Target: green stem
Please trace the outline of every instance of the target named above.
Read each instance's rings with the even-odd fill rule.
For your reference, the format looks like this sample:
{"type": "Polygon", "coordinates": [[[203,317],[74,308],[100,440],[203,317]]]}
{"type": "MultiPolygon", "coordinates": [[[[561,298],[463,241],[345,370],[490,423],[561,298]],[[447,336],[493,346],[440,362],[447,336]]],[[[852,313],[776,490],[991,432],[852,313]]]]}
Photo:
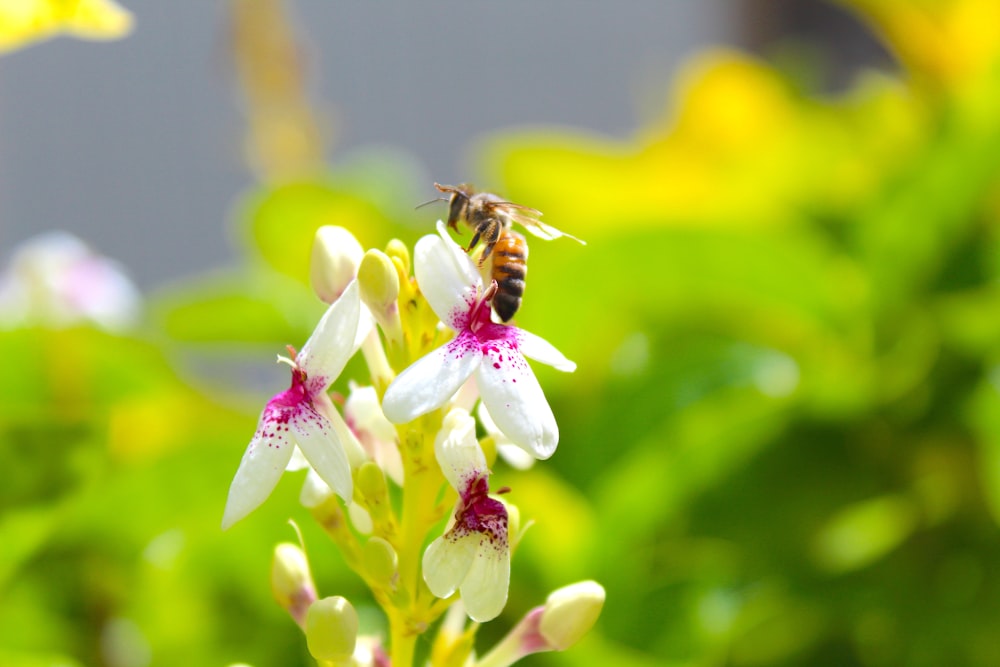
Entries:
{"type": "Polygon", "coordinates": [[[407,667],[412,664],[416,637],[427,626],[429,605],[420,578],[421,550],[430,524],[428,511],[434,507],[434,501],[443,479],[434,459],[433,442],[442,417],[436,412],[399,429],[405,478],[398,538],[396,548],[399,559],[399,585],[408,601],[406,608],[398,608],[390,615],[392,660],[394,667],[407,667]]]}

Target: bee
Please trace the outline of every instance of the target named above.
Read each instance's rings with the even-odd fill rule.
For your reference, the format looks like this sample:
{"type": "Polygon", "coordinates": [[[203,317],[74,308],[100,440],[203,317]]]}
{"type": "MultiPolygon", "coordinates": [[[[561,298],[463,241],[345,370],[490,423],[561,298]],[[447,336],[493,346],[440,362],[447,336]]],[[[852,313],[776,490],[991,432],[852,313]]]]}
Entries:
{"type": "Polygon", "coordinates": [[[500,236],[494,245],[491,266],[491,276],[497,285],[497,291],[493,298],[492,304],[496,313],[504,323],[509,321],[520,307],[524,291],[527,268],[528,247],[525,237],[517,232],[506,228],[501,231],[500,236]]]}
{"type": "Polygon", "coordinates": [[[486,192],[476,192],[472,185],[466,184],[452,186],[435,183],[435,188],[440,192],[448,195],[449,209],[448,226],[457,232],[459,219],[465,221],[474,231],[474,235],[466,251],[471,251],[481,239],[484,244],[484,251],[480,259],[480,265],[489,257],[500,237],[502,230],[509,229],[515,221],[536,236],[548,240],[566,236],[584,245],[583,241],[546,224],[539,219],[542,213],[536,209],[504,200],[494,194],[486,192]]]}
{"type": "Polygon", "coordinates": [[[470,252],[481,240],[484,248],[479,260],[480,267],[492,256],[491,275],[498,285],[498,291],[493,300],[494,309],[503,322],[509,321],[520,307],[525,286],[526,266],[528,247],[524,236],[512,230],[513,223],[517,223],[539,238],[550,240],[564,236],[585,244],[582,240],[565,233],[540,221],[541,212],[536,209],[504,200],[492,193],[478,192],[469,184],[453,186],[434,183],[435,189],[448,196],[431,201],[447,200],[449,204],[448,226],[458,232],[458,221],[463,221],[474,231],[473,237],[465,252],[470,252]]]}

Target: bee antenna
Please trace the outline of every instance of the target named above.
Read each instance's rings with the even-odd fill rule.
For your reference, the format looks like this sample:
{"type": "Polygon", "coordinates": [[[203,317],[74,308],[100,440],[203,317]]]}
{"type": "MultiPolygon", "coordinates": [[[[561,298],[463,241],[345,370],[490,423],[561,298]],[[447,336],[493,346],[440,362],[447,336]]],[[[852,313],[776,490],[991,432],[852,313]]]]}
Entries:
{"type": "Polygon", "coordinates": [[[439,197],[422,203],[416,206],[415,210],[436,202],[441,201],[446,201],[449,199],[445,197],[439,197]]]}

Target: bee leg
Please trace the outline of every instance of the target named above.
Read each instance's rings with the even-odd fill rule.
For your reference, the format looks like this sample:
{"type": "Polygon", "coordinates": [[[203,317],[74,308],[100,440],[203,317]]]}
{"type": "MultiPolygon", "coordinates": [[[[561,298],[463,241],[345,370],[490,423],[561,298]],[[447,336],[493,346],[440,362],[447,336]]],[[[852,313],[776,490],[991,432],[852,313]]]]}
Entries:
{"type": "Polygon", "coordinates": [[[480,257],[478,262],[478,266],[482,267],[493,249],[493,245],[486,243],[484,247],[484,252],[480,257]]]}
{"type": "Polygon", "coordinates": [[[471,251],[476,245],[480,241],[481,233],[477,230],[472,239],[466,250],[467,253],[471,251]]]}

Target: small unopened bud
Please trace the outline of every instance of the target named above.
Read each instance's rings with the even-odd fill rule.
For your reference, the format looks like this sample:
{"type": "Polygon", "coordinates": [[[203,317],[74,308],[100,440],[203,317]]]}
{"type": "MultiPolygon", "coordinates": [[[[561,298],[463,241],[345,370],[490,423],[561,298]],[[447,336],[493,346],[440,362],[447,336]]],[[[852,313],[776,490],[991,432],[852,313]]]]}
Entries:
{"type": "Polygon", "coordinates": [[[303,628],[307,611],[317,597],[315,586],[312,579],[307,559],[300,547],[291,543],[281,543],[276,546],[272,560],[271,577],[272,592],[279,605],[286,609],[297,623],[303,628]]]}
{"type": "Polygon", "coordinates": [[[388,584],[396,575],[398,564],[398,557],[396,551],[388,541],[379,537],[372,537],[365,544],[363,550],[363,557],[367,570],[374,578],[383,583],[388,584]]]}
{"type": "Polygon", "coordinates": [[[348,515],[351,523],[358,532],[365,535],[370,535],[373,530],[373,524],[371,516],[366,509],[357,503],[352,502],[347,504],[348,515]]]}
{"type": "Polygon", "coordinates": [[[386,518],[390,509],[387,485],[384,473],[376,463],[370,461],[362,465],[357,474],[357,487],[365,501],[372,518],[376,523],[386,518]]]}
{"type": "Polygon", "coordinates": [[[320,299],[327,303],[333,303],[357,274],[359,265],[364,254],[364,250],[358,241],[347,229],[336,226],[323,226],[317,230],[312,249],[310,269],[311,284],[320,299]]]}
{"type": "Polygon", "coordinates": [[[549,651],[562,651],[574,645],[592,628],[601,611],[605,598],[605,589],[593,581],[584,581],[558,589],[549,595],[545,604],[530,610],[514,628],[486,655],[476,662],[478,667],[508,667],[528,655],[549,651]]]}
{"type": "Polygon", "coordinates": [[[553,650],[565,650],[580,640],[593,626],[600,614],[606,597],[605,591],[601,585],[593,581],[583,581],[558,589],[549,595],[542,612],[539,624],[539,632],[553,650]]]}
{"type": "Polygon", "coordinates": [[[393,262],[384,252],[373,249],[364,254],[358,269],[358,276],[362,299],[388,338],[399,343],[402,339],[402,329],[397,304],[400,288],[400,280],[393,262]]]}
{"type": "Polygon", "coordinates": [[[334,596],[315,601],[309,608],[306,621],[306,637],[309,650],[312,656],[318,660],[327,660],[337,662],[347,661],[353,656],[356,644],[359,624],[357,614],[352,605],[344,597],[334,596]]]}
{"type": "Polygon", "coordinates": [[[410,266],[410,257],[407,245],[398,239],[392,239],[386,246],[386,254],[398,268],[404,279],[409,276],[410,266]]]}
{"type": "Polygon", "coordinates": [[[376,249],[371,249],[362,257],[358,270],[358,274],[362,297],[372,310],[382,310],[395,304],[399,291],[399,279],[392,261],[387,255],[376,249]]]}

